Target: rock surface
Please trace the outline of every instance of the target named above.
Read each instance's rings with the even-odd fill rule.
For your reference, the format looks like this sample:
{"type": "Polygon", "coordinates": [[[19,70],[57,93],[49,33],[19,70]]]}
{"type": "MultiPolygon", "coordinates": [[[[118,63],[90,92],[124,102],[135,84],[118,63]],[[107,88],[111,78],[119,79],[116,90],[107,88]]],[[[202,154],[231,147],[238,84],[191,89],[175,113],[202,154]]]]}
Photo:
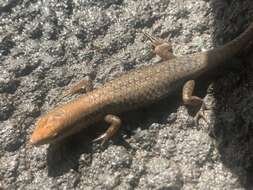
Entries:
{"type": "MultiPolygon", "coordinates": [[[[0,174],[0,189],[141,189],[253,189],[253,93],[251,59],[232,59],[231,63],[242,63],[235,68],[225,70],[222,75],[213,79],[212,83],[200,84],[197,93],[204,97],[209,109],[205,112],[209,122],[200,121],[200,126],[195,125],[193,118],[181,104],[179,92],[156,105],[133,112],[127,117],[119,135],[104,148],[90,142],[92,135],[89,129],[56,145],[33,147],[28,144],[29,137],[33,130],[35,121],[40,115],[53,108],[57,99],[71,84],[91,75],[96,87],[118,75],[134,68],[149,64],[154,64],[159,60],[153,57],[148,44],[143,36],[142,31],[146,31],[171,42],[176,56],[205,50],[221,45],[239,35],[253,18],[253,5],[251,0],[212,0],[208,1],[202,0],[173,0],[169,1],[161,0],[150,1],[144,0],[135,1],[111,0],[91,0],[75,1],[69,0],[55,1],[5,0],[0,2],[0,174]]],[[[95,126],[104,130],[104,126],[95,126]]]]}

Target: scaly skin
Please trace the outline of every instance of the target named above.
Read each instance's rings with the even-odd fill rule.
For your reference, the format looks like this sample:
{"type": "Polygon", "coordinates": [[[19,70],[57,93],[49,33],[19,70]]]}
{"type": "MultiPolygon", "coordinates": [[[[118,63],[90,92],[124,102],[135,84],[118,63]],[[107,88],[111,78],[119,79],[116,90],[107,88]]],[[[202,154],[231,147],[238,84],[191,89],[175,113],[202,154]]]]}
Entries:
{"type": "Polygon", "coordinates": [[[147,105],[164,97],[169,93],[183,86],[185,82],[191,79],[194,79],[200,75],[225,62],[225,61],[241,52],[253,39],[253,24],[251,24],[246,31],[234,40],[223,46],[206,52],[202,52],[175,58],[161,63],[133,70],[107,83],[103,86],[92,91],[64,105],[57,107],[39,119],[36,124],[36,128],[31,137],[30,142],[35,145],[39,145],[47,143],[51,143],[73,134],[90,125],[98,121],[101,121],[107,114],[118,115],[123,112],[143,106],[147,105]]]}

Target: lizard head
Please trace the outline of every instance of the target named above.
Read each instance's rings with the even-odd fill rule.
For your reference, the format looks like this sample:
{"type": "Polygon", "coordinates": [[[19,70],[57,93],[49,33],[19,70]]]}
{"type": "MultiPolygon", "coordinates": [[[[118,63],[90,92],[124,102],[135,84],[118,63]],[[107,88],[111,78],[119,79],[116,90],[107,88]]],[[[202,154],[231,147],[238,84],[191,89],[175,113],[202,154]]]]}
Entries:
{"type": "Polygon", "coordinates": [[[59,139],[60,134],[64,127],[64,121],[62,115],[62,113],[56,111],[52,113],[48,113],[47,115],[40,117],[36,123],[36,126],[34,131],[31,136],[30,140],[30,144],[38,146],[39,145],[41,145],[54,142],[59,139]]]}

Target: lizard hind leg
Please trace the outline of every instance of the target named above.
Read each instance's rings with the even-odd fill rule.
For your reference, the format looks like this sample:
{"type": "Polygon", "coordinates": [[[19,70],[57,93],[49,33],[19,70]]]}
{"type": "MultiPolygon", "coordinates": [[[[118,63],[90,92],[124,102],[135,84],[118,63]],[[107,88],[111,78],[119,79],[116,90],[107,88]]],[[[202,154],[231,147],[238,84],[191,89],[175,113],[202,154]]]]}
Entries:
{"type": "Polygon", "coordinates": [[[202,110],[205,110],[206,108],[205,104],[202,98],[201,98],[197,96],[193,96],[193,93],[195,85],[195,81],[193,80],[188,80],[183,87],[182,97],[183,101],[184,104],[187,105],[196,106],[201,105],[200,109],[199,110],[196,114],[194,118],[194,119],[198,124],[199,119],[202,118],[203,118],[206,123],[208,121],[204,115],[202,110]]]}
{"type": "Polygon", "coordinates": [[[115,135],[120,127],[122,122],[121,123],[121,119],[117,116],[109,114],[105,116],[104,120],[111,125],[109,127],[106,131],[106,132],[101,135],[97,138],[92,141],[95,142],[102,140],[102,141],[101,145],[103,146],[107,141],[115,135]]]}
{"type": "Polygon", "coordinates": [[[173,53],[172,47],[171,44],[161,39],[154,37],[149,34],[144,32],[144,34],[151,42],[152,47],[153,45],[153,52],[160,57],[165,61],[165,60],[169,60],[175,57],[173,53]]]}

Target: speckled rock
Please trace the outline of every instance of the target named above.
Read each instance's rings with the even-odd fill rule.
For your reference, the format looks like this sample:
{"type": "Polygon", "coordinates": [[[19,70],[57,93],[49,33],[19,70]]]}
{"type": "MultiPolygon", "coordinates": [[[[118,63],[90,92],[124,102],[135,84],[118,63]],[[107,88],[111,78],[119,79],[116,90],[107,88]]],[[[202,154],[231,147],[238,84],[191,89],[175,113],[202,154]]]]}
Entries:
{"type": "MultiPolygon", "coordinates": [[[[181,105],[180,92],[174,94],[168,98],[152,106],[135,111],[125,117],[120,134],[102,148],[97,144],[92,144],[91,140],[100,132],[105,130],[105,126],[94,126],[58,144],[33,147],[29,144],[29,137],[33,130],[36,119],[41,115],[54,107],[62,93],[74,83],[86,77],[92,78],[95,87],[131,69],[150,64],[155,64],[159,59],[153,56],[149,43],[145,41],[142,31],[148,32],[171,42],[176,56],[206,50],[221,45],[239,35],[253,19],[253,5],[251,0],[212,1],[176,0],[167,1],[161,0],[150,1],[96,0],[73,1],[69,0],[57,1],[4,0],[0,2],[0,175],[0,189],[127,189],[155,189],[159,190],[166,189],[252,189],[253,148],[253,108],[252,57],[245,58],[233,58],[227,65],[240,65],[224,71],[222,76],[211,78],[212,83],[197,81],[197,94],[204,96],[209,109],[205,111],[208,123],[201,120],[198,127],[194,122],[191,112],[181,105]]],[[[65,102],[77,96],[64,99],[65,102]]]]}

